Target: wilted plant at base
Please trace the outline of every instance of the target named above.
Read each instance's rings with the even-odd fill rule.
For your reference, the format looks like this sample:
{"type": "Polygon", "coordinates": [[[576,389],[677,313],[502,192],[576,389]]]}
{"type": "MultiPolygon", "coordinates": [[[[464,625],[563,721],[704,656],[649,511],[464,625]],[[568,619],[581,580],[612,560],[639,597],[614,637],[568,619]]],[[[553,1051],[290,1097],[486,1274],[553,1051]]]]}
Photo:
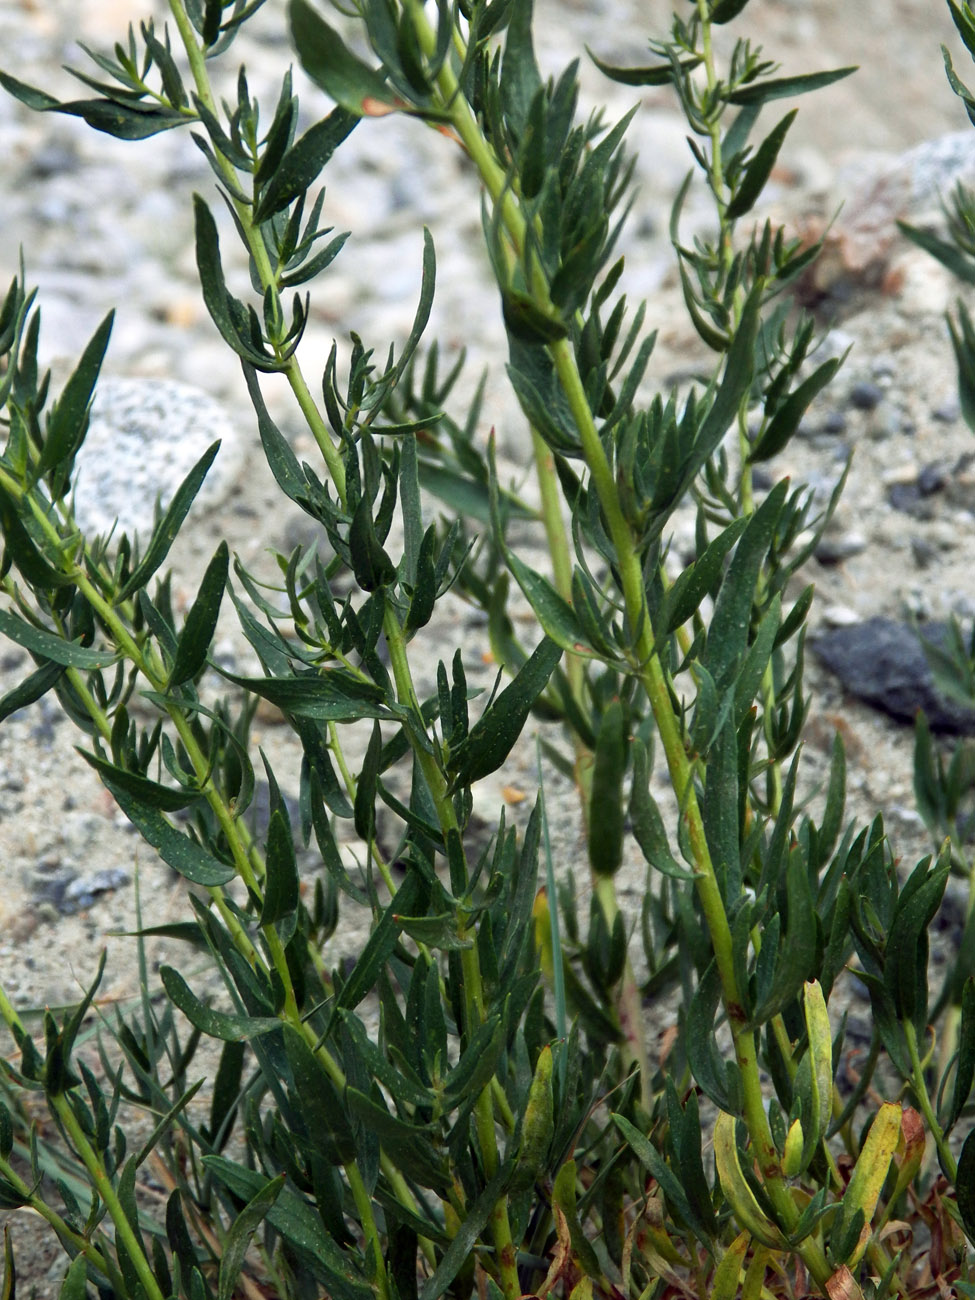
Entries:
{"type": "MultiPolygon", "coordinates": [[[[84,537],[71,512],[71,475],[112,324],[105,320],[56,401],[37,368],[38,312],[21,276],[0,314],[6,444],[0,463],[5,635],[32,653],[37,669],[0,703],[3,717],[52,690],[84,734],[84,752],[121,808],[167,864],[195,886],[187,921],[166,931],[206,957],[226,989],[216,1006],[197,973],[163,967],[158,990],[141,961],[142,1000],[99,1025],[97,1074],[78,1049],[98,988],[35,1041],[6,995],[0,1005],[17,1047],[4,1065],[0,1174],[4,1204],[30,1206],[50,1222],[70,1257],[63,1295],[172,1296],[517,1296],[975,1295],[967,1238],[975,1241],[975,1142],[959,1144],[975,1073],[975,984],[966,965],[929,1004],[927,931],[940,905],[958,842],[899,879],[881,821],[844,826],[845,760],[838,741],[818,822],[800,799],[804,625],[813,593],[793,583],[829,520],[803,487],[756,488],[754,466],[775,459],[840,363],[816,360],[816,325],[796,311],[788,289],[817,253],[752,217],[795,114],[757,129],[763,107],[832,82],[851,70],[784,77],[744,38],[719,65],[711,36],[747,7],[739,0],[686,4],[643,68],[599,67],[625,85],[672,85],[688,122],[694,166],[673,207],[672,236],[688,313],[714,365],[689,391],[645,397],[654,306],[628,307],[615,242],[632,197],[623,121],[576,120],[576,65],[548,83],[538,73],[526,0],[367,0],[347,13],[372,55],[363,61],[308,0],[291,0],[290,27],[301,65],[337,106],[300,136],[291,73],[263,118],[241,70],[235,104],[218,105],[210,74],[259,3],[171,0],[173,34],[146,25],[80,78],[97,97],[63,104],[3,73],[4,88],[32,107],[74,114],[127,140],[188,124],[209,161],[251,263],[252,300],[229,291],[209,202],[193,197],[203,299],[222,338],[241,359],[264,452],[279,488],[321,527],[323,545],[279,556],[279,585],[264,586],[219,544],[182,621],[161,572],[217,449],[200,459],[142,548],[126,537],[84,537]],[[327,228],[319,175],[360,119],[405,112],[463,152],[483,185],[483,227],[508,336],[507,371],[530,431],[540,506],[535,513],[500,483],[492,443],[483,452],[479,408],[450,410],[460,366],[443,375],[436,344],[420,350],[435,289],[434,237],[424,232],[422,290],[412,333],[384,355],[354,334],[345,365],[334,346],[321,376],[307,377],[301,345],[310,306],[297,290],[323,276],[346,240],[327,228]],[[480,850],[469,833],[476,785],[499,768],[536,718],[543,755],[577,783],[593,885],[588,921],[551,862],[542,788],[520,835],[504,821],[480,850]],[[415,653],[450,588],[486,612],[494,656],[508,678],[478,700],[460,648],[443,653],[432,694],[420,698],[415,653]],[[246,817],[256,782],[248,731],[258,698],[281,710],[302,750],[299,807],[293,819],[266,758],[270,821],[259,835],[246,817]],[[850,968],[870,991],[874,1037],[856,1078],[844,1069],[844,1018],[828,1004],[850,968]],[[325,465],[302,464],[267,412],[260,375],[282,373],[325,465]],[[263,671],[246,678],[214,663],[210,645],[227,595],[263,671]],[[613,881],[631,846],[646,860],[647,883],[638,933],[630,934],[613,881]],[[371,917],[370,938],[351,970],[333,969],[328,943],[341,913],[371,917]],[[662,1062],[649,1060],[645,1024],[664,992],[681,1001],[677,1031],[662,1062]],[[714,235],[685,242],[681,208],[695,179],[713,195],[714,235]],[[667,548],[675,510],[696,502],[696,559],[677,573],[667,548]],[[548,543],[549,574],[527,564],[510,525],[530,517],[548,543]],[[538,620],[527,643],[507,610],[513,579],[538,620]],[[204,1105],[196,1056],[204,1037],[222,1044],[204,1105]],[[322,862],[313,893],[302,896],[297,851],[314,844],[322,862]],[[649,786],[655,763],[670,776],[677,817],[659,809],[649,786]],[[362,843],[356,870],[340,854],[334,827],[345,819],[362,843]],[[152,1117],[138,1147],[125,1134],[131,1106],[152,1117]],[[168,1193],[163,1212],[142,1193],[146,1170],[168,1193]],[[398,840],[376,832],[381,804],[398,840]],[[30,1125],[42,1097],[49,1123],[30,1125]]],[[[930,771],[947,816],[950,780],[931,756],[930,771]]]]}

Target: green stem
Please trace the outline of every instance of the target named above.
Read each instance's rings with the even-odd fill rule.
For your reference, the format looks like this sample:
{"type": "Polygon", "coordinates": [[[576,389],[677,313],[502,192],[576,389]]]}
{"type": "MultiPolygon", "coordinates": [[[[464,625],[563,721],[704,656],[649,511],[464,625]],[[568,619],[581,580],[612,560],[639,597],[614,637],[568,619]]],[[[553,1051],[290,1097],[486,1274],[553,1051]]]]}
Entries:
{"type": "Polygon", "coordinates": [[[914,1022],[905,1018],[902,1022],[912,1064],[912,1075],[911,1082],[929,1130],[933,1135],[944,1168],[953,1185],[957,1180],[957,1163],[933,1107],[924,1075],[924,1067],[920,1058],[918,1042],[914,1022]]]}
{"type": "Polygon", "coordinates": [[[126,1251],[149,1300],[166,1300],[146,1257],[141,1239],[130,1222],[100,1159],[85,1134],[67,1098],[63,1095],[50,1097],[50,1105],[60,1120],[88,1171],[98,1195],[112,1219],[116,1234],[126,1251]]]}
{"type": "Polygon", "coordinates": [[[50,1206],[39,1196],[32,1192],[30,1187],[6,1160],[0,1159],[0,1173],[17,1191],[23,1198],[24,1207],[32,1210],[52,1227],[61,1241],[71,1243],[79,1253],[83,1253],[93,1266],[106,1276],[118,1296],[124,1294],[124,1283],[120,1272],[109,1257],[89,1238],[77,1232],[50,1206]]]}

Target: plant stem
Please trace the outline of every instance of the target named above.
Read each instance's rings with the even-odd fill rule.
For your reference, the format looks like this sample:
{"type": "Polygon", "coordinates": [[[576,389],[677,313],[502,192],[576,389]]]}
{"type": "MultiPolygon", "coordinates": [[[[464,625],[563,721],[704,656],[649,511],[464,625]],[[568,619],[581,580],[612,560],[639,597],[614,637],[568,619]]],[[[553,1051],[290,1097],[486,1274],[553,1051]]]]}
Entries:
{"type": "Polygon", "coordinates": [[[63,1094],[49,1098],[49,1103],[68,1134],[87,1169],[97,1192],[112,1219],[116,1233],[127,1253],[149,1300],[167,1300],[157,1282],[145,1253],[142,1241],[128,1218],[111,1181],[105,1170],[99,1157],[86,1136],[68,1099],[63,1094]]]}
{"type": "Polygon", "coordinates": [[[905,1018],[902,1022],[912,1064],[911,1084],[917,1097],[922,1112],[935,1141],[945,1172],[953,1184],[957,1182],[957,1162],[950,1148],[943,1130],[937,1119],[924,1076],[924,1067],[920,1058],[916,1029],[912,1020],[905,1018]]]}

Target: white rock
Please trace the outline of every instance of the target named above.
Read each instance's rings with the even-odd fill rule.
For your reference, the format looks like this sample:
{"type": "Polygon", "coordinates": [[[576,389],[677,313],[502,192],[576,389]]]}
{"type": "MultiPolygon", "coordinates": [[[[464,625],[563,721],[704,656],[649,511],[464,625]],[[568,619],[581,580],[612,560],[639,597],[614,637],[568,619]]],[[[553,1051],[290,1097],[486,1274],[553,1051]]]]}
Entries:
{"type": "Polygon", "coordinates": [[[221,439],[221,446],[194,504],[211,508],[225,498],[244,460],[244,446],[226,410],[202,390],[175,381],[135,378],[101,380],[96,390],[88,434],[75,463],[75,509],[77,519],[86,532],[107,533],[117,518],[120,530],[148,535],[157,498],[165,509],[190,470],[214,440],[221,439]]]}

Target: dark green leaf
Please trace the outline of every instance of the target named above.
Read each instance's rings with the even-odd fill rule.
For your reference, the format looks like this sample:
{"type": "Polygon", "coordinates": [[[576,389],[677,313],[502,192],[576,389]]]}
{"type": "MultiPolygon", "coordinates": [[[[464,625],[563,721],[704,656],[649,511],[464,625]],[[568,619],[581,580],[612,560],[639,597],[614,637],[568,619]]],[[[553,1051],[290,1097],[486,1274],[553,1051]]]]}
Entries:
{"type": "Polygon", "coordinates": [[[160,976],[170,1001],[179,1009],[194,1026],[207,1036],[224,1041],[245,1041],[280,1028],[282,1022],[273,1017],[255,1017],[219,1012],[199,1000],[179,973],[169,966],[163,966],[160,970],[160,976]]]}
{"type": "MultiPolygon", "coordinates": [[[[619,67],[603,62],[587,48],[587,53],[600,71],[611,80],[622,84],[634,86],[660,86],[669,84],[675,81],[677,73],[674,65],[670,61],[642,67],[619,67]]],[[[678,61],[677,67],[684,73],[692,72],[702,61],[701,56],[692,55],[678,61]]]]}
{"type": "Polygon", "coordinates": [[[294,143],[284,156],[262,189],[253,214],[255,222],[262,223],[283,209],[296,198],[306,192],[328,162],[335,150],[347,137],[360,120],[358,116],[337,106],[323,119],[317,122],[294,143]]]}
{"type": "Polygon", "coordinates": [[[121,603],[145,586],[164,561],[220,447],[219,439],[210,446],[184,479],[154,531],[144,557],[116,597],[116,603],[121,603]]]}
{"type": "Polygon", "coordinates": [[[803,416],[818,393],[829,384],[842,363],[842,358],[833,358],[818,367],[807,379],[800,384],[778,408],[766,428],[750,451],[748,459],[753,463],[768,459],[780,452],[794,435],[803,416]]]}
{"type": "Polygon", "coordinates": [[[410,106],[390,89],[381,73],[362,62],[345,44],[337,32],[324,21],[307,0],[290,0],[289,9],[292,38],[301,64],[310,78],[347,112],[357,116],[374,116],[410,106]]]}
{"type": "Polygon", "coordinates": [[[222,1243],[218,1282],[218,1300],[232,1300],[254,1233],[267,1216],[284,1187],[285,1175],[281,1173],[251,1198],[235,1219],[222,1243]]]}
{"type": "MultiPolygon", "coordinates": [[[[332,1300],[374,1300],[373,1288],[351,1267],[351,1252],[342,1252],[325,1229],[318,1214],[303,1197],[285,1186],[268,1213],[268,1222],[301,1256],[313,1270],[316,1277],[327,1283],[332,1300]]],[[[203,1157],[204,1166],[236,1196],[247,1201],[251,1199],[267,1184],[267,1178],[257,1170],[249,1169],[220,1156],[208,1155],[203,1157]]]]}
{"type": "Polygon", "coordinates": [[[88,425],[88,413],[96,382],[108,343],[114,318],[114,312],[110,312],[101,323],[87,346],[77,367],[66,384],[49,417],[46,435],[36,467],[38,476],[42,476],[63,461],[71,459],[81,445],[88,425]]]}
{"type": "Polygon", "coordinates": [[[49,661],[29,676],[0,699],[0,722],[18,710],[36,701],[54,687],[64,672],[64,667],[49,661]]]}
{"type": "Polygon", "coordinates": [[[20,516],[14,500],[4,489],[0,487],[0,523],[5,549],[3,564],[8,567],[12,560],[22,577],[34,588],[46,591],[70,585],[73,581],[72,577],[60,569],[54,568],[37,547],[20,516]]]}
{"type": "Polygon", "coordinates": [[[975,1244],[975,1128],[965,1140],[958,1162],[956,1185],[957,1204],[964,1229],[970,1243],[975,1244]]]}
{"type": "Polygon", "coordinates": [[[967,1102],[975,1079],[975,977],[969,976],[962,989],[961,1016],[958,1037],[959,1044],[952,1095],[951,1107],[948,1118],[948,1128],[953,1127],[967,1102]]]}
{"type": "Polygon", "coordinates": [[[229,568],[229,549],[226,541],[221,541],[206,570],[196,598],[188,613],[180,636],[175,659],[168,681],[168,688],[179,685],[195,677],[204,666],[209,646],[215,631],[229,568]]]}
{"type": "Polygon", "coordinates": [[[823,88],[852,74],[857,70],[857,66],[849,66],[819,73],[805,74],[754,82],[737,89],[728,95],[728,102],[741,105],[758,103],[762,104],[780,98],[803,94],[823,88]]]}
{"type": "Polygon", "coordinates": [[[480,1238],[498,1203],[511,1176],[513,1162],[507,1159],[485,1186],[468,1211],[434,1272],[426,1282],[420,1294],[420,1300],[438,1300],[447,1294],[452,1283],[480,1238]]]}
{"type": "MultiPolygon", "coordinates": [[[[65,1275],[59,1293],[58,1300],[86,1300],[87,1292],[87,1261],[84,1253],[79,1253],[72,1262],[65,1275]]],[[[11,1290],[9,1300],[13,1300],[13,1294],[11,1290]]],[[[3,1300],[8,1300],[5,1294],[3,1300]]]]}
{"type": "Polygon", "coordinates": [[[410,914],[416,904],[419,892],[419,877],[411,872],[406,877],[370,935],[354,968],[344,986],[338,999],[337,1008],[352,1009],[376,987],[379,972],[393,951],[399,932],[399,914],[410,914]]]}
{"type": "Polygon", "coordinates": [[[769,548],[788,488],[788,482],[784,479],[775,486],[748,522],[720,588],[708,632],[707,643],[703,660],[720,690],[732,677],[746,649],[752,607],[762,561],[769,548]]]}
{"type": "Polygon", "coordinates": [[[127,790],[103,773],[103,782],[130,821],[135,825],[144,839],[157,850],[165,862],[187,880],[209,888],[225,884],[235,876],[234,868],[220,861],[199,844],[173,827],[152,804],[144,801],[131,791],[127,790]]]}
{"type": "Polygon", "coordinates": [[[975,284],[975,259],[952,242],[943,239],[932,232],[915,227],[898,219],[897,224],[902,234],[918,246],[938,260],[959,279],[968,284],[975,284]]]}
{"type": "Polygon", "coordinates": [[[352,1160],[355,1155],[355,1135],[350,1115],[334,1081],[317,1055],[298,1031],[289,1024],[284,1035],[287,1057],[301,1110],[302,1119],[313,1147],[329,1161],[341,1163],[352,1160]]]}
{"type": "Polygon", "coordinates": [[[246,690],[262,696],[286,713],[320,720],[349,722],[364,718],[389,718],[395,716],[383,702],[383,692],[381,688],[343,669],[325,669],[320,672],[305,672],[293,678],[243,678],[218,668],[221,674],[246,690]]]}
{"type": "Polygon", "coordinates": [[[664,632],[668,634],[677,630],[696,612],[705,596],[712,593],[718,585],[724,558],[743,532],[748,520],[742,516],[722,531],[696,560],[682,570],[666,595],[663,609],[662,620],[664,632]]]}
{"type": "Polygon", "coordinates": [[[633,759],[633,775],[629,811],[634,836],[648,864],[662,873],[676,879],[693,880],[693,874],[678,863],[672,854],[661,814],[649,788],[650,774],[646,744],[639,737],[632,741],[633,759]]]}
{"type": "Polygon", "coordinates": [[[127,792],[147,808],[170,812],[184,808],[201,797],[201,790],[167,787],[145,776],[114,764],[103,757],[76,747],[78,752],[101,776],[106,785],[111,789],[117,787],[127,792]]]}
{"type": "Polygon", "coordinates": [[[737,220],[749,212],[761,194],[771,173],[786,135],[798,111],[794,109],[784,116],[763,141],[747,164],[743,175],[726,209],[726,218],[730,221],[737,220]]]}
{"type": "Polygon", "coordinates": [[[600,719],[593,764],[589,811],[588,847],[591,867],[597,876],[612,876],[622,865],[625,810],[623,783],[627,760],[626,719],[620,698],[613,698],[600,719]]]}
{"type": "Polygon", "coordinates": [[[51,111],[80,117],[95,129],[121,139],[130,140],[143,139],[191,121],[191,117],[162,105],[152,105],[137,101],[110,100],[106,99],[60,102],[44,92],[19,81],[8,74],[0,72],[0,85],[26,106],[39,111],[51,111]]]}
{"type": "Polygon", "coordinates": [[[88,670],[106,667],[117,661],[118,653],[110,649],[92,650],[83,647],[75,641],[69,641],[51,632],[36,627],[9,611],[0,610],[0,634],[28,650],[35,655],[58,665],[88,670]]]}
{"type": "Polygon", "coordinates": [[[294,933],[299,897],[299,878],[291,829],[281,808],[276,808],[270,819],[266,849],[266,874],[264,900],[260,918],[260,925],[278,925],[282,943],[287,944],[294,933]]]}
{"type": "Polygon", "coordinates": [[[731,21],[741,13],[749,0],[715,0],[709,11],[709,17],[711,22],[718,25],[722,25],[731,21]]]}
{"type": "Polygon", "coordinates": [[[468,735],[450,756],[448,768],[456,784],[472,784],[495,771],[503,764],[522,731],[532,707],[544,689],[562,654],[562,648],[546,635],[510,683],[487,708],[468,735]]]}

